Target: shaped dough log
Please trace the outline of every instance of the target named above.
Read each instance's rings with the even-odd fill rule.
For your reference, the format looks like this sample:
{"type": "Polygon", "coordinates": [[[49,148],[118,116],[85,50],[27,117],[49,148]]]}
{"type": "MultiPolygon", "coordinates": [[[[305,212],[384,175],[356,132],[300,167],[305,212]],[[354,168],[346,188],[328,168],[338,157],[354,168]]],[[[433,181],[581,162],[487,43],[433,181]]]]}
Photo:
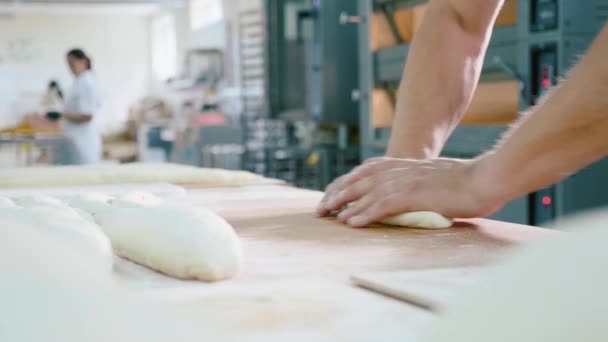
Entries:
{"type": "Polygon", "coordinates": [[[405,213],[388,218],[382,221],[381,222],[386,224],[413,228],[436,229],[441,229],[448,228],[452,226],[453,221],[437,213],[428,211],[421,211],[419,212],[415,212],[405,213]]]}
{"type": "Polygon", "coordinates": [[[148,295],[140,295],[117,285],[111,274],[101,272],[92,265],[90,259],[83,258],[79,251],[57,234],[47,234],[38,225],[34,225],[23,218],[15,219],[5,216],[3,212],[0,228],[0,270],[2,274],[0,285],[0,341],[91,342],[124,341],[137,341],[156,342],[177,341],[188,342],[209,340],[214,341],[228,340],[224,336],[230,329],[200,323],[214,318],[212,311],[203,318],[199,309],[194,316],[194,309],[186,310],[148,295]]]}
{"type": "Polygon", "coordinates": [[[138,191],[133,191],[135,192],[130,192],[123,195],[117,199],[112,200],[110,203],[112,206],[123,207],[140,207],[142,206],[147,207],[151,207],[158,206],[162,204],[163,200],[151,193],[138,191]]]}
{"type": "Polygon", "coordinates": [[[10,199],[5,197],[0,197],[0,208],[15,208],[19,207],[10,199]]]}
{"type": "MultiPolygon", "coordinates": [[[[28,208],[0,208],[0,217],[3,226],[27,226],[43,235],[47,235],[60,241],[81,259],[79,262],[86,263],[91,268],[103,273],[111,272],[113,264],[113,256],[110,241],[95,224],[82,218],[78,212],[68,207],[50,207],[39,206],[28,208]]],[[[37,253],[36,249],[27,248],[33,251],[32,253],[37,253]]]]}
{"type": "Polygon", "coordinates": [[[250,172],[203,168],[166,163],[157,164],[149,163],[130,163],[132,164],[105,165],[67,166],[12,168],[0,169],[0,188],[14,188],[60,186],[68,186],[106,184],[150,183],[195,184],[203,186],[236,186],[254,184],[280,183],[279,181],[268,179],[250,172]]]}
{"type": "Polygon", "coordinates": [[[137,206],[133,204],[126,206],[110,206],[112,210],[101,210],[95,215],[98,223],[111,241],[116,254],[132,261],[168,275],[183,279],[197,279],[205,281],[215,281],[229,278],[237,273],[241,264],[242,250],[238,237],[231,226],[223,219],[210,210],[183,205],[179,206],[164,203],[158,206],[137,206]]]}
{"type": "Polygon", "coordinates": [[[49,196],[43,195],[39,195],[35,196],[28,196],[15,198],[14,202],[19,206],[27,208],[38,207],[47,207],[60,208],[69,207],[66,203],[57,198],[49,196]]]}
{"type": "Polygon", "coordinates": [[[66,202],[54,197],[43,195],[36,196],[18,197],[14,201],[17,205],[27,209],[33,210],[37,212],[37,215],[48,215],[57,216],[59,215],[68,219],[76,219],[80,218],[90,223],[95,223],[93,218],[90,214],[79,209],[70,207],[66,202]]]}
{"type": "Polygon", "coordinates": [[[68,198],[67,202],[71,207],[79,209],[95,217],[100,211],[111,210],[110,203],[115,200],[115,198],[106,194],[102,193],[86,193],[75,197],[68,198]]]}

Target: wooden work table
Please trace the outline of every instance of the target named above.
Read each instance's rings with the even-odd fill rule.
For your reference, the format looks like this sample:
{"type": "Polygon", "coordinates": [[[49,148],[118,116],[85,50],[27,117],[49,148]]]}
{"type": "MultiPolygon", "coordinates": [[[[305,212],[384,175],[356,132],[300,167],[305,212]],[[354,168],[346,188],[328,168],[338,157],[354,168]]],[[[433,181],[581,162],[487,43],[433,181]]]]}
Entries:
{"type": "Polygon", "coordinates": [[[181,298],[188,298],[187,303],[206,303],[200,310],[216,310],[223,322],[230,321],[236,335],[257,332],[273,341],[282,331],[324,334],[331,332],[339,340],[402,340],[415,341],[435,318],[433,314],[418,307],[356,287],[350,283],[349,276],[362,273],[484,265],[497,260],[515,245],[547,236],[552,232],[543,229],[482,219],[458,221],[453,229],[441,230],[400,229],[380,226],[364,229],[353,229],[328,218],[319,218],[313,213],[323,193],[273,185],[226,188],[190,188],[184,201],[214,209],[234,226],[244,245],[244,262],[240,274],[234,279],[214,284],[180,281],[163,276],[123,260],[117,263],[117,272],[131,287],[166,291],[181,298]],[[369,330],[369,325],[380,324],[381,335],[374,335],[369,330]],[[318,322],[311,318],[325,314],[330,315],[318,322]],[[272,299],[269,304],[259,300],[262,295],[272,299]],[[251,297],[241,296],[244,290],[251,297]]]}
{"type": "Polygon", "coordinates": [[[243,270],[237,280],[270,279],[281,279],[295,277],[320,277],[346,281],[353,273],[429,268],[438,268],[482,265],[495,260],[516,243],[532,240],[552,233],[544,229],[482,219],[458,221],[452,229],[442,230],[406,229],[379,225],[369,229],[355,229],[342,224],[331,218],[318,218],[315,214],[315,209],[323,193],[280,186],[255,187],[197,190],[190,190],[189,201],[214,209],[234,226],[244,243],[246,256],[243,270]]]}

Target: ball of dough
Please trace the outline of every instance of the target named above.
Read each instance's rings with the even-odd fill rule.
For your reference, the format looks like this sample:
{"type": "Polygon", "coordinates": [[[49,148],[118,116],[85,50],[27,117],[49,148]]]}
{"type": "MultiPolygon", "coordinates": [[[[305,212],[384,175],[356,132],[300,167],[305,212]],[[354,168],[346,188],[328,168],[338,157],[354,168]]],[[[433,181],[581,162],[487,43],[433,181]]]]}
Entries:
{"type": "Polygon", "coordinates": [[[428,211],[422,211],[420,212],[413,212],[405,213],[388,218],[382,221],[382,223],[398,226],[413,228],[436,229],[442,229],[452,227],[453,221],[437,213],[428,211]]]}
{"type": "Polygon", "coordinates": [[[242,252],[240,241],[233,228],[222,218],[208,209],[184,205],[163,204],[155,207],[145,206],[113,207],[111,211],[104,211],[95,218],[111,241],[116,254],[150,268],[178,278],[187,279],[197,279],[205,281],[216,281],[231,277],[237,273],[240,267],[242,252]]]}
{"type": "Polygon", "coordinates": [[[580,218],[570,222],[570,227],[577,230],[556,236],[547,241],[530,245],[474,286],[455,296],[455,300],[447,308],[445,314],[437,323],[428,341],[436,342],[453,341],[491,341],[495,342],[510,341],[527,342],[548,341],[559,342],[582,341],[608,341],[608,329],[606,325],[606,309],[608,305],[608,297],[604,294],[608,286],[608,249],[605,244],[608,239],[608,211],[580,218]]]}

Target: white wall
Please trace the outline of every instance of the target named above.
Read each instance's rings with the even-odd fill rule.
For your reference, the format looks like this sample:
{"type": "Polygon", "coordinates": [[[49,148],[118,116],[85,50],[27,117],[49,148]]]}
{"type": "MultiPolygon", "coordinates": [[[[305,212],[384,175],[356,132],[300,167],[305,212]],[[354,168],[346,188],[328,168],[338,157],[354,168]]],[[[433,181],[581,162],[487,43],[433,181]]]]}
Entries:
{"type": "Polygon", "coordinates": [[[148,32],[148,19],[144,16],[117,13],[113,15],[108,13],[98,14],[88,13],[84,14],[36,13],[17,13],[13,18],[0,20],[0,123],[10,121],[10,117],[15,115],[14,103],[16,99],[25,93],[40,92],[44,90],[49,79],[58,79],[65,90],[69,89],[72,79],[65,63],[65,54],[70,48],[81,47],[92,56],[94,69],[99,81],[103,99],[103,107],[100,113],[100,124],[103,131],[110,131],[120,127],[126,118],[129,106],[137,99],[147,94],[151,71],[148,32]]]}

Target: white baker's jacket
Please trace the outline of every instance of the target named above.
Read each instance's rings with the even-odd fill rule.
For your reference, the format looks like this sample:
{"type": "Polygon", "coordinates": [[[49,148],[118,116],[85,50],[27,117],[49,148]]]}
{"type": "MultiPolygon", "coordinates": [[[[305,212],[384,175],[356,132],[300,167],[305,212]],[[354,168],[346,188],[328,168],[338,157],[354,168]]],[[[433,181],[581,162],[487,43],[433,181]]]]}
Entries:
{"type": "Polygon", "coordinates": [[[74,155],[69,158],[74,164],[92,164],[101,162],[102,150],[102,144],[101,137],[96,126],[96,116],[100,107],[100,98],[95,75],[90,71],[85,71],[76,78],[71,89],[66,98],[64,106],[64,112],[82,114],[87,114],[93,116],[91,121],[80,123],[71,122],[67,120],[62,120],[63,130],[66,137],[71,140],[74,155]]]}

